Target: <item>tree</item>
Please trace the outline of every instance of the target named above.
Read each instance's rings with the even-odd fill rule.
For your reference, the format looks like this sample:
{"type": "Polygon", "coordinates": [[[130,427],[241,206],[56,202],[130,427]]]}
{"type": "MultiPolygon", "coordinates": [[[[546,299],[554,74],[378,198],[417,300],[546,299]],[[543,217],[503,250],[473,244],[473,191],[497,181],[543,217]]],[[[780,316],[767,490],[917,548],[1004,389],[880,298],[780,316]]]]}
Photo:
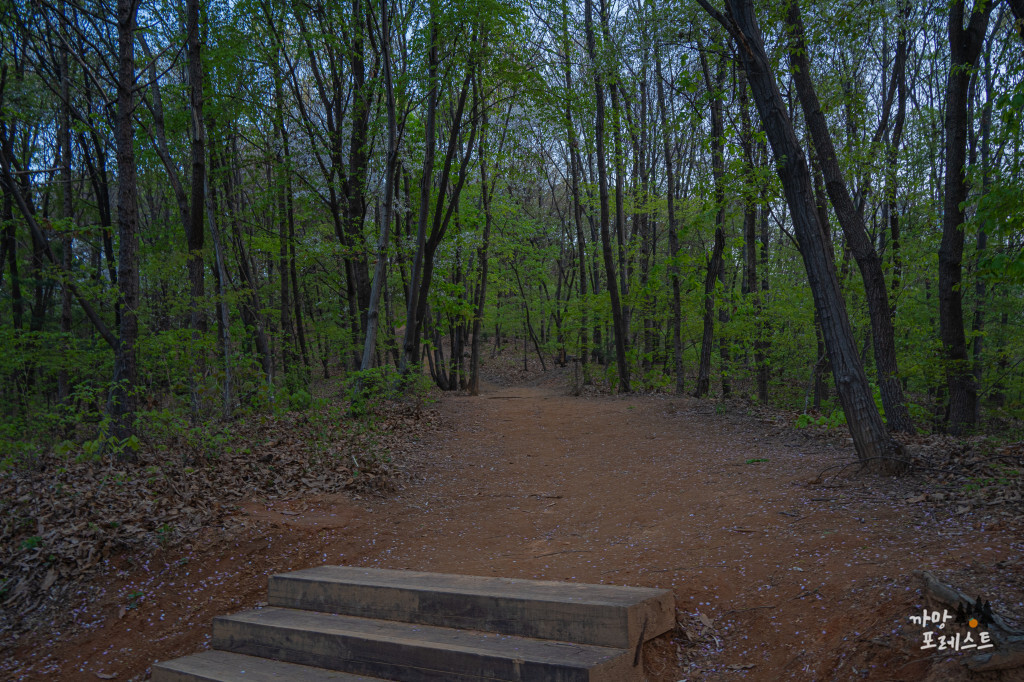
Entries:
{"type": "Polygon", "coordinates": [[[616,277],[609,226],[609,192],[605,146],[605,90],[603,70],[603,64],[598,58],[593,22],[593,0],[586,0],[585,20],[587,52],[591,63],[596,105],[595,120],[595,137],[600,204],[600,230],[606,278],[611,304],[616,358],[620,392],[630,392],[629,369],[626,358],[626,326],[616,277]]]}
{"type": "Polygon", "coordinates": [[[939,251],[939,301],[940,335],[946,355],[946,377],[949,403],[947,417],[950,431],[957,435],[975,424],[977,388],[967,352],[961,288],[964,241],[963,227],[968,188],[965,172],[968,122],[968,91],[973,71],[977,65],[992,7],[992,3],[980,2],[972,9],[966,28],[964,24],[965,3],[961,0],[951,4],[948,22],[948,36],[950,48],[950,70],[947,78],[944,122],[945,132],[945,172],[942,239],[939,251]]]}
{"type": "MultiPolygon", "coordinates": [[[[863,213],[855,207],[838,162],[836,151],[810,75],[811,69],[798,0],[791,0],[787,17],[791,30],[789,56],[793,77],[820,166],[825,178],[825,188],[862,275],[871,324],[878,385],[890,430],[913,433],[914,429],[901,388],[895,349],[895,340],[888,294],[880,258],[865,227],[863,213]]],[[[888,104],[882,118],[888,119],[888,104]]],[[[895,92],[895,75],[893,86],[889,93],[895,92]]]]}
{"type": "Polygon", "coordinates": [[[698,0],[704,9],[731,34],[737,45],[762,123],[775,157],[779,177],[783,185],[812,294],[820,321],[837,389],[859,460],[881,471],[896,472],[905,468],[905,461],[899,457],[900,449],[886,431],[876,407],[854,343],[846,310],[839,287],[832,254],[814,207],[812,182],[806,158],[800,146],[764,49],[763,42],[750,0],[727,0],[728,15],[723,15],[704,0],[698,0]]]}

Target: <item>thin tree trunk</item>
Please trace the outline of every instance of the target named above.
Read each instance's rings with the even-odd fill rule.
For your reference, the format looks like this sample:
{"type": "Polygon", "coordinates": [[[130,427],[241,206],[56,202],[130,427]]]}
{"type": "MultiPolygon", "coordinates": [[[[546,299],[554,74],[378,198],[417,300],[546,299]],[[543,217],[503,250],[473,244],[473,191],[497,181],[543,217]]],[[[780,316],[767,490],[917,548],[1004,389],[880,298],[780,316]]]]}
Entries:
{"type": "Polygon", "coordinates": [[[480,265],[479,280],[476,295],[476,309],[473,317],[470,359],[470,375],[468,389],[470,395],[479,395],[479,383],[480,336],[486,301],[489,267],[489,254],[490,234],[492,223],[490,185],[487,168],[488,154],[488,118],[486,102],[484,103],[481,116],[481,132],[479,142],[479,154],[481,199],[484,216],[484,224],[482,240],[478,253],[478,261],[480,265]]]}
{"type": "Polygon", "coordinates": [[[667,184],[668,237],[671,262],[672,298],[672,337],[675,380],[675,391],[680,394],[684,392],[684,377],[682,361],[680,269],[678,259],[680,248],[675,215],[675,180],[673,158],[662,70],[660,46],[655,46],[655,62],[659,113],[662,127],[664,154],[666,168],[667,184]]]}
{"type": "MultiPolygon", "coordinates": [[[[992,72],[988,54],[985,54],[985,96],[981,119],[981,183],[983,196],[988,192],[991,180],[991,126],[993,91],[992,72]]],[[[973,341],[972,357],[975,386],[980,387],[984,372],[983,356],[984,338],[984,322],[987,290],[985,278],[978,276],[975,283],[975,307],[971,329],[973,341]]],[[[987,248],[988,237],[984,220],[979,220],[976,238],[976,259],[981,260],[987,248]]],[[[975,401],[975,424],[980,420],[980,400],[975,401]]]]}
{"type": "MultiPolygon", "coordinates": [[[[72,240],[70,234],[70,224],[73,218],[71,145],[70,79],[67,44],[66,40],[62,40],[59,59],[61,103],[58,130],[58,140],[61,174],[61,217],[65,222],[62,244],[62,266],[65,277],[70,277],[72,269],[72,240]]],[[[72,322],[72,293],[66,282],[62,286],[60,328],[62,334],[66,357],[72,322]]],[[[62,366],[58,374],[58,401],[65,402],[70,394],[69,378],[67,368],[62,366]]],[[[65,13],[65,5],[63,1],[59,5],[61,15],[60,30],[64,31],[67,24],[65,13]]]]}
{"type": "Polygon", "coordinates": [[[616,280],[609,224],[609,192],[604,140],[605,114],[604,80],[601,71],[601,67],[597,58],[593,24],[593,0],[585,0],[585,23],[587,48],[593,74],[596,102],[595,133],[600,202],[600,226],[602,245],[602,252],[611,303],[616,356],[620,392],[630,392],[629,369],[626,358],[626,328],[616,280]]]}
{"type": "MultiPolygon", "coordinates": [[[[578,137],[572,115],[573,97],[565,96],[565,122],[569,145],[569,156],[570,176],[573,205],[573,216],[576,234],[579,265],[580,291],[579,296],[581,311],[579,360],[581,364],[582,382],[587,385],[590,381],[588,363],[589,355],[588,312],[586,239],[583,231],[582,210],[579,185],[581,166],[578,137]]],[[[562,45],[564,72],[564,80],[567,94],[573,92],[572,70],[570,60],[570,43],[568,29],[568,4],[562,4],[562,45]]]]}
{"type": "Polygon", "coordinates": [[[711,357],[714,338],[715,287],[720,278],[723,266],[725,241],[724,232],[725,210],[724,183],[724,127],[721,95],[725,80],[725,54],[723,50],[717,65],[715,79],[711,78],[706,59],[706,50],[701,49],[701,61],[705,82],[710,98],[712,170],[716,211],[713,249],[708,261],[704,284],[703,315],[703,331],[697,383],[694,394],[698,398],[706,396],[710,388],[711,357]]]}
{"type": "Polygon", "coordinates": [[[360,369],[365,372],[371,368],[374,358],[379,321],[379,303],[382,289],[384,285],[388,238],[392,217],[394,202],[394,183],[397,164],[397,125],[391,65],[391,32],[389,20],[389,2],[383,0],[381,4],[381,57],[383,64],[387,118],[387,153],[385,167],[384,205],[377,248],[377,256],[368,306],[365,341],[360,369]]]}
{"type": "Polygon", "coordinates": [[[191,151],[192,163],[190,219],[187,225],[188,269],[190,283],[191,325],[193,329],[202,332],[206,330],[206,316],[201,308],[205,292],[205,266],[202,252],[204,247],[204,217],[206,182],[206,156],[204,126],[202,115],[204,98],[203,87],[203,76],[199,37],[199,0],[186,0],[186,43],[188,58],[189,100],[192,117],[191,125],[192,137],[191,151]]]}

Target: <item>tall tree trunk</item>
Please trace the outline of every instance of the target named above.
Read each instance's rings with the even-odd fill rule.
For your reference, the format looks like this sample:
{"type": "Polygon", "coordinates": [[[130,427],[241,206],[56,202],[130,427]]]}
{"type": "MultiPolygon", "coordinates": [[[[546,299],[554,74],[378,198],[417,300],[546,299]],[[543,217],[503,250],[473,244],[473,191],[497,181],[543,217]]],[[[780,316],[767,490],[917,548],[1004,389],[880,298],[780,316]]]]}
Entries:
{"type": "Polygon", "coordinates": [[[484,225],[482,239],[478,252],[479,272],[479,280],[475,297],[476,307],[473,318],[470,358],[470,374],[468,389],[470,395],[479,395],[479,365],[481,340],[480,336],[486,300],[489,271],[489,254],[490,234],[492,223],[490,184],[487,167],[488,155],[488,138],[489,126],[486,101],[481,111],[481,131],[479,141],[479,155],[481,200],[484,216],[484,225]]]}
{"type": "Polygon", "coordinates": [[[759,400],[763,399],[760,388],[760,367],[764,360],[760,345],[763,332],[762,293],[758,287],[757,269],[758,255],[757,214],[757,162],[755,158],[753,129],[750,118],[748,88],[744,72],[740,67],[737,74],[737,85],[739,92],[741,132],[740,139],[746,163],[747,185],[744,201],[743,231],[744,257],[744,266],[741,292],[752,300],[753,306],[755,334],[754,345],[755,364],[758,372],[758,388],[759,400]]]}
{"type": "Polygon", "coordinates": [[[563,2],[561,9],[561,32],[565,90],[567,94],[564,101],[566,131],[569,143],[569,155],[570,177],[573,206],[573,217],[576,235],[579,266],[579,297],[581,309],[579,361],[581,365],[582,380],[585,385],[590,382],[588,362],[589,356],[589,329],[587,271],[586,240],[583,229],[582,206],[580,195],[580,175],[582,171],[578,137],[573,119],[573,97],[568,94],[573,92],[572,66],[570,59],[570,41],[568,29],[568,9],[567,2],[563,2]]]}
{"type": "Polygon", "coordinates": [[[946,353],[946,373],[949,402],[947,417],[950,433],[959,434],[974,426],[976,417],[977,388],[968,357],[964,325],[961,288],[962,274],[964,204],[968,195],[965,169],[968,120],[967,112],[969,82],[980,55],[993,3],[980,2],[971,14],[968,25],[964,27],[965,2],[958,0],[951,4],[948,25],[951,60],[946,86],[945,127],[945,175],[943,217],[943,234],[940,246],[938,280],[940,337],[946,353]]]}
{"type": "Polygon", "coordinates": [[[392,220],[395,193],[394,186],[397,163],[397,123],[391,64],[391,30],[389,20],[389,4],[387,0],[381,0],[381,51],[386,99],[387,123],[387,153],[384,174],[385,172],[384,202],[371,292],[368,304],[366,334],[361,363],[361,370],[365,372],[372,367],[376,350],[376,340],[379,322],[379,303],[382,289],[385,285],[388,237],[392,220]]]}
{"type": "Polygon", "coordinates": [[[672,299],[672,338],[675,379],[675,391],[680,394],[684,392],[684,377],[682,361],[680,268],[678,258],[680,248],[675,215],[675,180],[672,148],[665,94],[660,45],[655,46],[655,61],[658,105],[663,137],[663,150],[666,168],[667,188],[668,234],[671,263],[672,299]]]}
{"type": "MultiPolygon", "coordinates": [[[[71,145],[70,79],[67,41],[62,39],[59,60],[61,102],[58,128],[57,132],[61,173],[61,217],[65,222],[62,243],[62,266],[65,277],[70,277],[72,269],[72,241],[70,230],[73,217],[71,145]]],[[[68,343],[71,331],[72,317],[72,293],[66,282],[62,285],[60,330],[64,338],[63,343],[67,357],[68,343]]],[[[62,366],[58,374],[58,400],[64,402],[69,397],[70,391],[69,379],[67,368],[62,366]]],[[[65,16],[65,5],[63,1],[59,5],[61,17],[60,31],[65,31],[67,20],[65,16]]]]}
{"type": "Polygon", "coordinates": [[[705,82],[710,98],[712,168],[716,212],[713,248],[708,262],[704,283],[703,316],[703,330],[697,383],[694,394],[698,398],[706,396],[710,387],[711,358],[714,336],[715,287],[723,267],[725,241],[724,234],[725,208],[724,183],[724,131],[722,98],[725,79],[725,53],[723,49],[717,65],[713,81],[707,65],[706,50],[701,49],[701,61],[705,82]]]}
{"type": "Polygon", "coordinates": [[[856,209],[838,162],[837,154],[810,75],[810,66],[798,0],[792,0],[788,12],[788,22],[794,28],[790,34],[790,63],[804,114],[825,180],[825,188],[850,248],[861,272],[872,330],[872,336],[878,384],[889,428],[896,431],[912,433],[914,428],[901,387],[896,357],[894,333],[887,289],[882,268],[882,262],[866,229],[862,212],[856,209]]]}
{"type": "MultiPolygon", "coordinates": [[[[985,96],[981,119],[981,189],[983,197],[988,192],[991,180],[991,127],[993,92],[993,78],[989,55],[986,53],[984,74],[985,96]]],[[[978,275],[975,284],[975,307],[971,329],[973,341],[972,356],[973,365],[972,370],[976,387],[980,387],[984,371],[983,355],[984,339],[984,322],[987,290],[985,278],[978,275]]],[[[988,237],[984,220],[979,220],[976,239],[976,259],[981,260],[987,248],[988,237]]],[[[975,424],[980,420],[980,400],[975,400],[975,424]]]]}
{"type": "Polygon", "coordinates": [[[899,457],[900,449],[887,432],[875,405],[855,344],[837,278],[833,256],[825,241],[824,233],[814,209],[814,195],[806,157],[798,141],[783,98],[774,79],[750,0],[727,0],[731,16],[724,16],[704,0],[698,0],[704,9],[732,34],[743,62],[763,126],[773,150],[778,174],[783,185],[812,294],[821,322],[823,334],[839,396],[859,460],[872,468],[890,472],[903,470],[907,463],[899,457]]]}
{"type": "MultiPolygon", "coordinates": [[[[757,367],[758,400],[762,404],[767,404],[769,397],[768,389],[770,368],[768,361],[769,340],[771,332],[771,321],[768,315],[758,314],[762,322],[758,330],[758,336],[755,345],[755,360],[757,367]]],[[[760,257],[761,263],[767,265],[769,256],[770,234],[769,217],[770,203],[767,197],[768,191],[767,187],[763,187],[761,191],[760,224],[760,257]]],[[[761,269],[760,295],[758,299],[759,310],[763,311],[768,301],[768,294],[770,287],[767,266],[761,269]]],[[[767,146],[763,139],[759,146],[761,150],[759,157],[762,163],[767,163],[767,146]]]]}
{"type": "MultiPolygon", "coordinates": [[[[12,194],[5,190],[3,202],[3,229],[4,251],[11,279],[11,295],[12,317],[13,326],[16,332],[23,328],[24,305],[22,297],[17,255],[17,242],[15,238],[15,224],[13,220],[13,201],[12,194]]],[[[0,270],[5,265],[0,262],[0,270]]]]}
{"type": "Polygon", "coordinates": [[[207,326],[202,304],[205,293],[205,267],[203,255],[205,229],[204,220],[206,177],[206,156],[204,126],[202,115],[204,98],[203,87],[203,75],[199,37],[199,0],[186,0],[186,44],[188,59],[189,101],[192,117],[191,125],[192,137],[191,151],[192,159],[191,198],[190,204],[191,216],[187,225],[188,269],[190,283],[191,325],[194,330],[205,331],[207,326]]]}
{"type": "Polygon", "coordinates": [[[604,82],[601,65],[597,58],[593,21],[593,0],[585,0],[585,22],[587,49],[593,71],[593,76],[596,100],[595,133],[600,202],[600,226],[602,245],[602,252],[611,303],[616,356],[620,392],[631,392],[630,381],[625,349],[626,335],[625,322],[615,275],[615,270],[609,226],[609,192],[604,138],[605,132],[605,103],[604,82]]]}
{"type": "Polygon", "coordinates": [[[424,129],[425,136],[416,237],[416,249],[413,260],[407,298],[407,310],[403,344],[403,353],[400,371],[404,374],[419,363],[419,332],[416,328],[419,305],[418,299],[423,265],[423,252],[425,247],[436,142],[436,120],[439,85],[437,79],[439,60],[437,43],[438,37],[434,5],[430,4],[430,23],[428,53],[427,57],[428,85],[424,129]]]}
{"type": "Polygon", "coordinates": [[[886,197],[892,267],[892,278],[890,284],[890,316],[895,320],[897,302],[902,282],[901,230],[899,208],[897,200],[898,186],[897,158],[902,139],[906,116],[907,90],[906,65],[908,46],[908,28],[911,6],[909,2],[903,2],[901,10],[901,21],[894,65],[893,81],[896,85],[896,100],[897,110],[894,120],[892,133],[886,152],[886,197]]]}
{"type": "MultiPolygon", "coordinates": [[[[125,439],[132,431],[136,404],[137,362],[135,345],[138,337],[139,272],[137,196],[133,120],[135,77],[135,61],[134,57],[137,4],[134,0],[117,0],[118,53],[117,94],[115,121],[116,154],[118,173],[118,224],[119,246],[118,268],[119,304],[122,312],[115,356],[112,387],[108,399],[108,409],[113,420],[113,437],[125,439]]],[[[123,457],[134,457],[134,451],[126,448],[122,452],[123,457]]]]}
{"type": "Polygon", "coordinates": [[[352,109],[350,118],[349,167],[346,179],[346,229],[351,250],[351,272],[358,305],[359,330],[365,333],[371,288],[363,227],[366,210],[366,181],[369,152],[369,117],[372,99],[370,90],[365,83],[364,35],[367,24],[364,8],[365,0],[352,0],[349,55],[352,84],[352,109]]]}

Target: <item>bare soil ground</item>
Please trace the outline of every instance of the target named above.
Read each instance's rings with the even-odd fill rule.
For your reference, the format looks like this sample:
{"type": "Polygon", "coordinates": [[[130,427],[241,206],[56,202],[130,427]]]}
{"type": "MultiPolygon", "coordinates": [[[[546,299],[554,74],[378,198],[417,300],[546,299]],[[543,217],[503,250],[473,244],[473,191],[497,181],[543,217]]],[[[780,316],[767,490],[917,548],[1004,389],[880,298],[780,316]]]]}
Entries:
{"type": "Polygon", "coordinates": [[[569,396],[565,372],[550,372],[547,379],[512,385],[496,376],[479,397],[445,396],[439,404],[444,428],[428,436],[405,464],[413,473],[409,484],[385,497],[334,494],[246,502],[222,527],[204,529],[187,545],[163,551],[142,564],[123,561],[106,576],[106,598],[82,607],[76,630],[24,637],[0,671],[14,679],[145,679],[152,662],[190,653],[207,645],[212,616],[261,605],[268,574],[326,563],[670,588],[677,597],[678,628],[647,646],[645,660],[650,680],[878,680],[1023,679],[1019,669],[971,677],[959,663],[964,654],[921,649],[921,631],[908,620],[927,604],[914,570],[926,569],[971,595],[980,593],[1015,626],[1024,612],[1024,536],[1018,516],[916,499],[920,481],[860,475],[835,480],[818,476],[823,469],[853,458],[852,450],[766,423],[740,409],[716,410],[714,403],[670,396],[569,396]]]}

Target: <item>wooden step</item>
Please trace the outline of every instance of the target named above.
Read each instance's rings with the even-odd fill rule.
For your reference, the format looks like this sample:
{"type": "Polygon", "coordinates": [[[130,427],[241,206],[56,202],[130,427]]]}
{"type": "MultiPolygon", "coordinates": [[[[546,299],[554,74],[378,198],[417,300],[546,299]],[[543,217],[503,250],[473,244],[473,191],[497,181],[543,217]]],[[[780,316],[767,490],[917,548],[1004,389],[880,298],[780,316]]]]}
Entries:
{"type": "Polygon", "coordinates": [[[642,675],[638,651],[574,643],[556,642],[507,635],[318,612],[270,607],[214,619],[213,648],[242,654],[405,682],[468,682],[472,680],[488,680],[566,682],[623,682],[640,679],[642,675]]]}
{"type": "Polygon", "coordinates": [[[208,651],[153,665],[151,678],[153,682],[360,682],[383,682],[379,679],[349,673],[310,667],[238,654],[224,651],[208,651]]]}
{"type": "Polygon", "coordinates": [[[361,617],[460,628],[618,648],[631,648],[674,627],[674,597],[670,590],[430,573],[412,571],[338,566],[322,566],[270,577],[269,603],[275,606],[343,614],[361,617]]]}

